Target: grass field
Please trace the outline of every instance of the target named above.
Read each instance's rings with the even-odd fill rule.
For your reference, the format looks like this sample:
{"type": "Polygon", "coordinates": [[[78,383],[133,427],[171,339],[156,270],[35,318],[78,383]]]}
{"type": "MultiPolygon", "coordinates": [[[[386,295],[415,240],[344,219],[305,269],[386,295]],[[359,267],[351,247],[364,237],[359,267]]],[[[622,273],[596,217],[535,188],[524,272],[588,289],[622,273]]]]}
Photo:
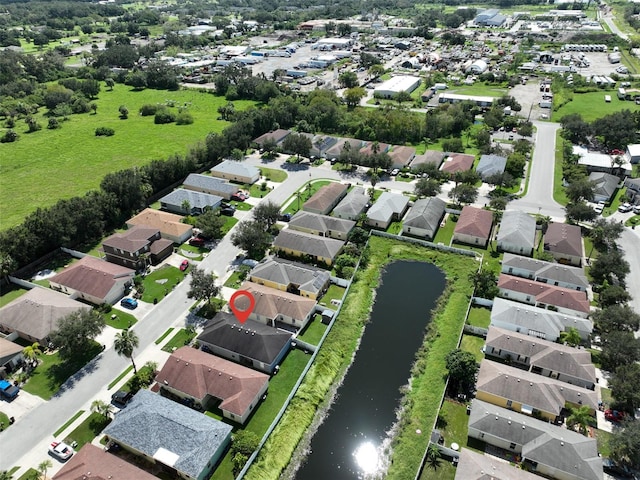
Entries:
{"type": "Polygon", "coordinates": [[[573,95],[573,100],[565,104],[552,114],[552,121],[558,122],[563,116],[577,113],[581,115],[584,120],[590,122],[594,120],[619,111],[625,109],[636,111],[640,110],[640,106],[631,101],[624,101],[617,98],[615,90],[602,90],[600,91],[580,94],[575,92],[573,95]],[[604,95],[610,95],[612,100],[608,103],[604,101],[604,95]]]}
{"type": "Polygon", "coordinates": [[[162,349],[163,351],[171,353],[175,350],[184,346],[188,344],[195,338],[196,334],[195,332],[191,332],[185,329],[180,329],[173,336],[166,344],[162,349]]]}
{"type": "Polygon", "coordinates": [[[460,348],[462,350],[470,353],[474,355],[478,364],[484,359],[484,355],[481,350],[485,344],[485,340],[481,337],[470,335],[465,334],[462,338],[460,348]]]}
{"type": "Polygon", "coordinates": [[[57,430],[56,430],[52,436],[57,437],[67,428],[79,417],[84,413],[84,410],[80,410],[75,414],[57,430]]]}
{"type": "MultiPolygon", "coordinates": [[[[35,116],[44,128],[28,135],[23,120],[18,121],[15,130],[21,136],[17,142],[2,145],[0,204],[8,206],[0,217],[0,231],[20,223],[26,215],[38,208],[52,205],[59,199],[82,195],[89,190],[97,188],[106,173],[147,164],[154,159],[165,159],[172,154],[185,154],[190,146],[204,140],[208,133],[221,131],[229,123],[217,120],[217,108],[227,102],[224,98],[190,89],[172,92],[148,89],[135,92],[125,85],[117,84],[111,92],[104,86],[95,102],[98,107],[96,114],[70,115],[68,121],[62,122],[62,129],[48,130],[44,108],[35,116]],[[178,106],[187,106],[195,121],[190,125],[155,125],[152,116],[143,117],[138,115],[139,108],[145,104],[167,103],[169,101],[176,105],[172,110],[177,112],[178,106]],[[110,127],[116,131],[113,137],[95,137],[96,127],[110,127]],[[129,118],[121,121],[118,110],[121,104],[129,109],[129,118]]],[[[242,110],[255,103],[248,101],[235,101],[236,110],[242,110]]],[[[0,127],[0,134],[7,130],[0,127]]]]}
{"type": "Polygon", "coordinates": [[[324,325],[321,321],[321,315],[317,314],[312,317],[312,318],[303,331],[297,336],[303,341],[315,345],[317,345],[322,337],[327,328],[327,325],[324,325]]]}
{"type": "Polygon", "coordinates": [[[468,324],[479,327],[486,328],[490,325],[490,320],[491,310],[488,308],[475,306],[470,309],[467,321],[468,324]]]}
{"type": "Polygon", "coordinates": [[[111,422],[111,418],[106,418],[100,414],[93,412],[77,427],[64,439],[65,443],[70,444],[74,442],[77,442],[76,452],[86,444],[91,442],[95,437],[99,435],[106,426],[111,422]]]}
{"type": "Polygon", "coordinates": [[[6,287],[3,286],[2,291],[0,297],[0,308],[3,307],[23,294],[27,292],[27,290],[16,286],[14,284],[10,284],[10,286],[6,287]]]}
{"type": "Polygon", "coordinates": [[[562,183],[563,175],[563,147],[562,147],[564,140],[561,134],[560,128],[556,133],[556,146],[555,153],[554,174],[553,199],[561,205],[567,205],[569,201],[566,195],[564,187],[562,183]]]}
{"type": "Polygon", "coordinates": [[[155,300],[160,301],[180,282],[181,282],[189,271],[183,272],[177,268],[169,265],[164,265],[144,278],[144,292],[142,296],[142,300],[151,304],[155,300]]]}
{"type": "Polygon", "coordinates": [[[277,182],[279,183],[285,181],[288,176],[286,172],[280,169],[272,169],[264,167],[259,167],[262,176],[263,176],[268,180],[273,182],[277,182]]]}
{"type": "Polygon", "coordinates": [[[502,97],[508,93],[508,89],[493,85],[487,85],[483,83],[476,83],[476,84],[467,86],[467,85],[458,87],[456,86],[451,86],[450,93],[461,95],[480,96],[502,97]]]}

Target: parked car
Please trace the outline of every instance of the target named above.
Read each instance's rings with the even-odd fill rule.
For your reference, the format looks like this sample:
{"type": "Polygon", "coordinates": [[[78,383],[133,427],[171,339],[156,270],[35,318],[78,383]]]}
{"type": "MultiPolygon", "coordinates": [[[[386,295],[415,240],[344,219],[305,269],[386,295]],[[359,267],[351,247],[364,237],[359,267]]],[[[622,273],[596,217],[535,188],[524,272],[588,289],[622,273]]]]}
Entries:
{"type": "Polygon", "coordinates": [[[223,208],[220,210],[220,214],[222,215],[231,217],[234,216],[236,210],[232,207],[228,207],[230,208],[223,208]]]}
{"type": "Polygon", "coordinates": [[[180,265],[179,269],[182,271],[186,271],[189,266],[189,261],[187,260],[183,260],[180,265]]]}
{"type": "Polygon", "coordinates": [[[138,307],[138,301],[132,298],[123,298],[120,303],[122,307],[124,307],[132,310],[138,307]]]}
{"type": "Polygon", "coordinates": [[[397,168],[395,168],[391,170],[390,175],[392,176],[396,176],[401,171],[397,168]]]}
{"type": "Polygon", "coordinates": [[[632,210],[632,206],[628,203],[623,203],[625,204],[621,204],[618,208],[618,211],[622,213],[627,213],[631,211],[632,210]]]}
{"type": "Polygon", "coordinates": [[[126,406],[129,401],[133,398],[133,393],[121,390],[116,391],[111,397],[112,403],[118,407],[122,408],[126,406]]]}
{"type": "Polygon", "coordinates": [[[248,197],[245,193],[241,192],[238,192],[230,196],[230,198],[234,201],[245,201],[248,197]]]}
{"type": "Polygon", "coordinates": [[[194,237],[190,239],[188,243],[193,246],[199,247],[203,247],[205,244],[206,243],[204,239],[200,237],[194,237]]]}
{"type": "Polygon", "coordinates": [[[638,214],[640,214],[640,205],[635,205],[633,208],[633,213],[638,214]]]}
{"type": "Polygon", "coordinates": [[[71,447],[63,442],[52,442],[49,448],[49,453],[60,461],[65,462],[72,457],[75,452],[71,447]]]}
{"type": "Polygon", "coordinates": [[[625,412],[620,411],[616,410],[609,409],[605,410],[605,419],[615,423],[622,421],[625,417],[626,416],[625,412]]]}
{"type": "Polygon", "coordinates": [[[19,392],[19,388],[13,385],[7,380],[0,380],[0,395],[8,401],[10,401],[16,398],[19,392]]]}
{"type": "Polygon", "coordinates": [[[608,458],[603,458],[603,468],[604,472],[618,476],[629,478],[633,478],[632,472],[626,467],[622,465],[619,465],[612,460],[608,458]]]}
{"type": "Polygon", "coordinates": [[[284,222],[288,222],[290,221],[292,216],[288,213],[283,213],[285,214],[280,214],[279,219],[279,220],[284,222]]]}
{"type": "Polygon", "coordinates": [[[597,214],[601,214],[602,213],[605,206],[605,202],[601,201],[594,206],[594,210],[597,214]]]}

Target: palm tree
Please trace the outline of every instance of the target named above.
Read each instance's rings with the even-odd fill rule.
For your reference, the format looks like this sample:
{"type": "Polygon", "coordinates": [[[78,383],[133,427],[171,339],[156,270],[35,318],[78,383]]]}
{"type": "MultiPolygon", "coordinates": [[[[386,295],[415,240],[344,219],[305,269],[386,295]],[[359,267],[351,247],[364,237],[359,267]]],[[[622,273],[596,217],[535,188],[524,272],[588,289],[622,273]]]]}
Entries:
{"type": "Polygon", "coordinates": [[[441,461],[441,453],[437,445],[433,443],[430,443],[427,450],[426,459],[429,466],[431,468],[435,471],[440,467],[441,461]]]}
{"type": "Polygon", "coordinates": [[[376,173],[372,173],[370,177],[370,182],[373,188],[377,184],[380,179],[379,175],[376,173]]]}
{"type": "Polygon", "coordinates": [[[47,472],[50,467],[51,469],[53,465],[51,461],[51,460],[48,459],[43,461],[38,465],[38,472],[41,474],[42,478],[46,480],[47,476],[47,472]]]}
{"type": "Polygon", "coordinates": [[[566,421],[568,426],[572,428],[576,426],[578,427],[578,432],[584,435],[587,435],[588,428],[592,419],[589,406],[585,405],[577,408],[570,408],[571,413],[566,421]]]}
{"type": "Polygon", "coordinates": [[[100,400],[94,400],[91,405],[91,411],[99,414],[108,419],[111,413],[112,409],[110,404],[104,401],[100,400]]]}
{"type": "Polygon", "coordinates": [[[116,334],[114,344],[115,351],[118,355],[128,357],[131,361],[133,366],[134,374],[137,374],[136,366],[133,357],[133,351],[139,344],[139,338],[134,331],[126,329],[121,332],[116,334]]]}
{"type": "Polygon", "coordinates": [[[27,360],[27,364],[30,370],[36,367],[38,363],[38,355],[42,355],[42,351],[40,350],[40,346],[38,342],[34,342],[33,344],[24,348],[22,352],[23,356],[27,360]]]}
{"type": "Polygon", "coordinates": [[[0,480],[12,480],[13,478],[13,476],[7,471],[0,471],[0,480]]]}
{"type": "Polygon", "coordinates": [[[301,191],[297,191],[296,193],[297,203],[297,209],[299,212],[300,208],[300,203],[302,195],[302,193],[301,191]]]}

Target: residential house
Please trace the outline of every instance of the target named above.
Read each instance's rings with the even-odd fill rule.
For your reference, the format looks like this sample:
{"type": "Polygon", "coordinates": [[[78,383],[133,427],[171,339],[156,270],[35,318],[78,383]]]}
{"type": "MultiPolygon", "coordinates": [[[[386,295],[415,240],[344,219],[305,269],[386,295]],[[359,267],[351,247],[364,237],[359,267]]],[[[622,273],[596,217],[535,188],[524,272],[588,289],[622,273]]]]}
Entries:
{"type": "Polygon", "coordinates": [[[495,27],[499,27],[503,25],[507,20],[506,16],[500,14],[498,9],[485,9],[478,13],[474,19],[474,24],[481,26],[495,27]]]}
{"type": "Polygon", "coordinates": [[[171,472],[175,475],[188,480],[204,480],[209,478],[230,444],[232,427],[224,423],[148,390],[140,390],[131,400],[126,407],[118,412],[112,421],[102,432],[108,441],[113,442],[122,448],[151,463],[160,464],[164,470],[171,472]]]}
{"type": "Polygon", "coordinates": [[[540,477],[511,465],[511,464],[491,455],[487,455],[470,450],[466,448],[462,448],[460,452],[459,458],[455,472],[455,480],[488,480],[488,475],[495,480],[508,480],[512,479],[525,480],[540,480],[540,477]]]}
{"type": "Polygon", "coordinates": [[[262,147],[266,140],[273,140],[277,145],[281,145],[284,140],[291,132],[290,130],[280,129],[276,129],[276,130],[268,132],[254,139],[253,142],[259,146],[262,147]]]}
{"type": "Polygon", "coordinates": [[[257,182],[260,177],[260,169],[242,162],[229,160],[225,160],[210,170],[212,176],[239,183],[250,184],[257,182]]]}
{"type": "Polygon", "coordinates": [[[631,201],[635,204],[640,204],[640,178],[632,178],[626,177],[624,184],[627,188],[626,194],[629,196],[631,201]]]}
{"type": "Polygon", "coordinates": [[[275,289],[316,300],[328,289],[330,281],[330,272],[309,265],[278,258],[270,258],[261,262],[255,267],[251,271],[248,276],[249,281],[275,289]]]}
{"type": "Polygon", "coordinates": [[[579,226],[553,222],[549,224],[544,239],[544,250],[552,255],[558,262],[575,266],[580,266],[583,258],[583,249],[581,231],[579,226]]]}
{"type": "Polygon", "coordinates": [[[308,155],[320,158],[327,158],[327,151],[332,147],[338,143],[338,138],[330,136],[322,135],[317,135],[306,133],[300,133],[309,138],[311,142],[311,148],[308,155]]]}
{"type": "Polygon", "coordinates": [[[481,177],[484,180],[495,174],[503,174],[506,167],[507,160],[506,157],[491,154],[491,155],[486,154],[482,155],[476,168],[476,171],[481,177]]]}
{"type": "Polygon", "coordinates": [[[403,234],[425,238],[432,241],[435,236],[445,213],[446,202],[436,197],[430,197],[428,198],[420,199],[416,201],[407,214],[403,224],[403,234]]]}
{"type": "Polygon", "coordinates": [[[23,346],[6,339],[4,336],[0,336],[0,374],[6,374],[11,373],[20,367],[24,360],[22,352],[24,348],[23,346]]]}
{"type": "Polygon", "coordinates": [[[300,329],[304,328],[315,312],[316,301],[308,298],[285,292],[251,282],[247,281],[241,285],[240,290],[245,290],[252,294],[256,304],[248,318],[274,327],[281,323],[300,329]]]}
{"type": "Polygon", "coordinates": [[[491,235],[493,223],[493,213],[490,211],[470,206],[464,206],[460,215],[453,234],[453,241],[476,246],[486,247],[491,235]]]}
{"type": "Polygon", "coordinates": [[[529,279],[539,282],[579,291],[587,291],[590,284],[584,273],[583,268],[561,264],[505,253],[502,262],[502,272],[507,274],[529,279]]]}
{"type": "Polygon", "coordinates": [[[380,142],[370,142],[362,146],[360,150],[360,154],[364,156],[369,156],[375,153],[388,153],[392,145],[386,143],[380,142]],[[375,151],[377,148],[377,152],[375,151]]]}
{"type": "Polygon", "coordinates": [[[593,328],[592,322],[588,319],[576,316],[572,316],[496,297],[493,301],[491,313],[491,325],[516,332],[520,332],[538,338],[546,339],[553,342],[558,340],[561,333],[567,331],[571,328],[575,328],[583,341],[588,340],[593,328]]]}
{"type": "Polygon", "coordinates": [[[595,416],[595,412],[598,407],[598,393],[584,388],[503,364],[485,359],[481,363],[476,384],[476,399],[518,412],[544,419],[548,421],[562,423],[567,407],[576,408],[582,406],[590,407],[591,415],[595,416]]]}
{"type": "Polygon", "coordinates": [[[614,157],[608,154],[587,151],[589,150],[585,148],[573,145],[573,154],[579,156],[578,165],[584,165],[588,173],[595,172],[604,172],[620,176],[631,176],[632,172],[632,164],[627,156],[619,156],[621,163],[617,164],[614,157]]]}
{"type": "Polygon", "coordinates": [[[409,202],[409,198],[403,195],[387,192],[383,192],[374,204],[370,208],[367,213],[367,218],[366,222],[369,226],[386,230],[393,221],[400,221],[404,215],[408,207],[409,202]]]}
{"type": "Polygon", "coordinates": [[[235,185],[215,177],[209,175],[197,174],[192,173],[187,176],[183,183],[182,187],[186,189],[218,196],[224,198],[222,199],[230,200],[231,196],[235,194],[239,191],[239,187],[235,185]]]}
{"type": "Polygon", "coordinates": [[[401,169],[410,165],[416,154],[416,149],[412,147],[404,146],[393,146],[392,150],[388,153],[392,161],[392,168],[401,169]]]}
{"type": "Polygon", "coordinates": [[[462,154],[460,153],[450,153],[441,166],[441,170],[451,174],[462,171],[467,171],[472,169],[475,158],[473,155],[462,154]]]}
{"type": "Polygon", "coordinates": [[[558,312],[586,318],[590,315],[590,303],[586,293],[529,280],[509,275],[502,273],[498,280],[499,296],[542,308],[549,308],[558,312]]]}
{"type": "Polygon", "coordinates": [[[18,336],[32,343],[37,342],[44,346],[48,345],[50,333],[57,330],[59,321],[72,313],[82,310],[90,310],[91,307],[76,300],[64,294],[48,289],[40,287],[35,287],[10,302],[0,309],[0,331],[8,335],[15,332],[18,336]]]}
{"type": "Polygon", "coordinates": [[[183,217],[170,213],[150,208],[146,208],[138,214],[130,219],[126,222],[127,228],[131,228],[136,225],[142,225],[150,228],[154,228],[160,231],[162,238],[168,239],[177,244],[185,243],[193,234],[193,226],[182,222],[183,217]]]}
{"type": "Polygon", "coordinates": [[[309,212],[326,215],[330,213],[333,208],[347,195],[348,186],[338,182],[332,182],[323,186],[303,204],[302,210],[309,212]]]}
{"type": "Polygon", "coordinates": [[[531,215],[519,210],[507,210],[503,214],[497,236],[497,247],[499,251],[510,252],[530,257],[533,253],[536,237],[536,220],[531,215]]]}
{"type": "Polygon", "coordinates": [[[221,196],[198,192],[188,189],[179,188],[174,190],[160,199],[162,209],[175,213],[186,215],[198,215],[203,213],[209,209],[215,209],[219,207],[223,199],[221,196]]]}
{"type": "Polygon", "coordinates": [[[640,144],[630,144],[628,145],[627,146],[626,153],[625,155],[630,163],[635,164],[636,164],[640,163],[640,144]]]}
{"type": "Polygon", "coordinates": [[[356,226],[356,221],[312,213],[300,210],[290,219],[288,228],[299,231],[312,234],[336,239],[346,241],[351,230],[356,226]]]}
{"type": "Polygon", "coordinates": [[[433,164],[439,169],[444,159],[444,152],[440,151],[432,150],[426,150],[424,154],[419,155],[415,155],[413,159],[410,164],[412,171],[417,171],[420,166],[427,164],[433,164]]]}
{"type": "Polygon", "coordinates": [[[607,203],[611,200],[618,188],[620,183],[620,178],[614,175],[602,172],[592,172],[589,176],[589,181],[593,182],[594,186],[594,202],[603,202],[607,203]]]}
{"type": "Polygon", "coordinates": [[[126,289],[132,285],[135,271],[131,269],[99,259],[90,255],[86,255],[81,259],[70,265],[64,270],[49,279],[50,287],[55,290],[69,294],[71,298],[84,300],[95,305],[108,304],[112,305],[124,295],[126,289]]]}
{"type": "Polygon", "coordinates": [[[267,391],[270,376],[195,348],[184,346],[173,352],[157,375],[155,381],[160,387],[161,394],[167,392],[171,395],[199,406],[204,410],[220,409],[224,417],[240,424],[244,424],[267,391]]]}
{"type": "Polygon", "coordinates": [[[594,391],[597,380],[595,368],[591,360],[591,353],[586,350],[531,337],[527,335],[491,326],[488,331],[484,351],[487,356],[500,358],[515,366],[525,368],[531,372],[594,391]]]}
{"type": "Polygon", "coordinates": [[[102,249],[107,261],[113,263],[139,271],[146,269],[148,264],[157,265],[173,253],[173,241],[162,238],[159,230],[141,225],[136,225],[123,232],[113,234],[102,242],[102,249]]]}
{"type": "Polygon", "coordinates": [[[468,436],[512,453],[518,457],[523,465],[523,470],[517,470],[515,475],[500,476],[497,469],[489,468],[481,478],[526,479],[526,470],[550,478],[561,480],[603,480],[603,469],[602,458],[598,455],[597,439],[584,436],[579,433],[484,402],[475,398],[472,403],[469,419],[468,436]]]}
{"type": "Polygon", "coordinates": [[[105,449],[94,445],[90,443],[86,443],[78,452],[69,459],[57,473],[53,475],[52,480],[92,480],[115,479],[157,480],[157,477],[133,464],[126,461],[122,458],[109,452],[105,449]]]}
{"type": "Polygon", "coordinates": [[[309,260],[313,262],[321,262],[327,265],[332,265],[344,246],[344,242],[342,241],[310,234],[293,230],[288,228],[281,231],[275,239],[273,245],[275,251],[296,257],[301,257],[309,260]]]}
{"type": "Polygon", "coordinates": [[[338,218],[342,218],[357,221],[360,214],[364,212],[367,206],[370,202],[370,198],[362,187],[354,187],[340,202],[333,210],[332,215],[338,218]]]}
{"type": "Polygon", "coordinates": [[[289,350],[291,344],[292,334],[284,330],[277,329],[259,322],[249,319],[240,324],[233,314],[218,312],[214,317],[206,323],[201,334],[196,338],[202,350],[269,374],[272,374],[284,358],[289,350]]]}
{"type": "Polygon", "coordinates": [[[338,159],[344,148],[350,149],[353,151],[359,151],[365,143],[362,140],[349,138],[339,138],[335,144],[329,148],[326,152],[326,158],[330,159],[334,158],[338,159]]]}

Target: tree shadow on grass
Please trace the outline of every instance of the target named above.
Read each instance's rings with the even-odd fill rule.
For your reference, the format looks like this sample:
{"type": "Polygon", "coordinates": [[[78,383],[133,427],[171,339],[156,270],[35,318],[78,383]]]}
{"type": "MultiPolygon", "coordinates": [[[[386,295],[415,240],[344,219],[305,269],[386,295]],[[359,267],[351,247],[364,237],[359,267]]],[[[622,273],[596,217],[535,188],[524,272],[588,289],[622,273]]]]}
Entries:
{"type": "Polygon", "coordinates": [[[88,374],[92,373],[96,368],[96,358],[102,351],[102,345],[93,341],[89,347],[78,353],[78,355],[59,364],[54,365],[48,370],[47,375],[49,382],[49,388],[55,392],[54,396],[58,396],[74,386],[76,382],[88,374]]]}

